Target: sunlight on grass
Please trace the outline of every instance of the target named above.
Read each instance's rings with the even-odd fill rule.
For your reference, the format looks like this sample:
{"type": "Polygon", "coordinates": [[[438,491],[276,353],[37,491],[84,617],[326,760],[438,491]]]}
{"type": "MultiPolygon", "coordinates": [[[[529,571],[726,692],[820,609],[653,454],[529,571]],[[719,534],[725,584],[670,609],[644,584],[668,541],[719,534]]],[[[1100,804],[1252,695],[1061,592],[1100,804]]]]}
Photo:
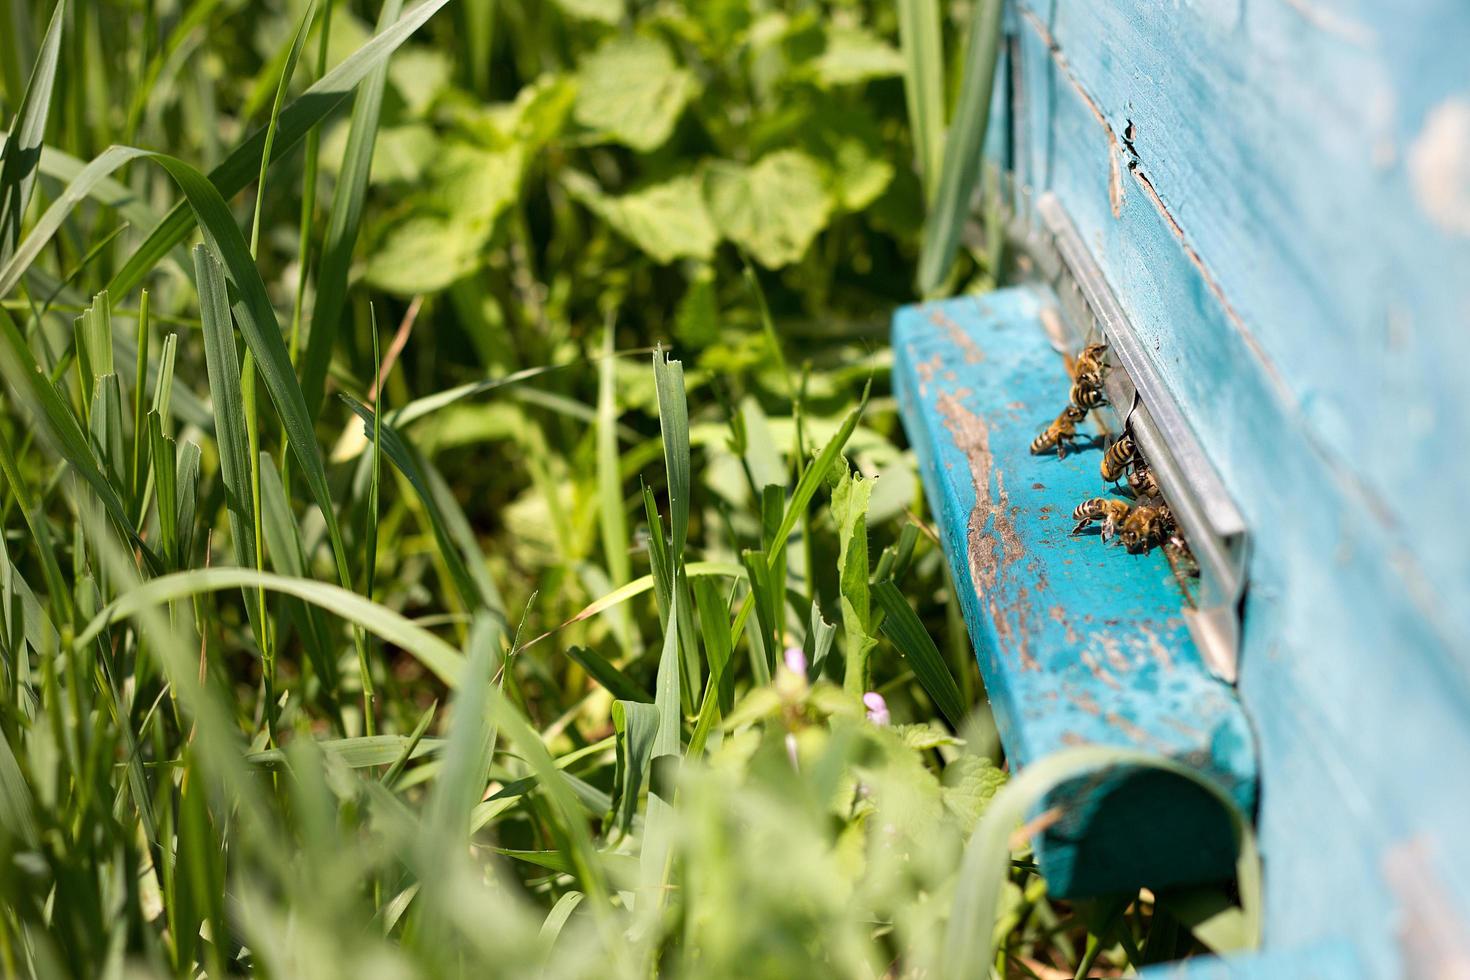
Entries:
{"type": "Polygon", "coordinates": [[[938,544],[919,532],[925,501],[888,392],[885,316],[912,296],[923,242],[925,288],[988,289],[999,277],[993,261],[955,246],[984,134],[998,5],[980,2],[962,31],[934,3],[626,4],[621,0],[277,0],[247,4],[164,0],[6,0],[0,34],[0,372],[6,384],[0,422],[0,971],[7,976],[521,976],[1057,975],[1167,959],[1251,939],[1254,893],[1241,913],[1223,888],[1177,899],[1144,893],[1094,908],[1050,901],[1016,826],[1038,797],[1013,793],[989,809],[1007,780],[938,544]],[[947,145],[943,64],[966,66],[947,145]]]}

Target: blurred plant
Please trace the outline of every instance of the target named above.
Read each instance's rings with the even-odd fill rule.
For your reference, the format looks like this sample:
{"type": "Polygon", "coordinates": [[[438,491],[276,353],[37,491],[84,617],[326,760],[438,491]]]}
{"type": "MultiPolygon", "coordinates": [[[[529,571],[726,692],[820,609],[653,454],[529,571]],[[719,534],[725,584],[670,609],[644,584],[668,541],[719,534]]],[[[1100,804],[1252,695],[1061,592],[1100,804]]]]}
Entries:
{"type": "MultiPolygon", "coordinates": [[[[8,0],[0,40],[0,110],[12,120],[0,159],[0,530],[0,969],[8,976],[384,975],[918,974],[990,964],[1008,973],[1153,961],[1199,948],[1181,921],[1218,948],[1250,938],[1226,892],[1136,898],[1089,930],[1089,918],[1047,900],[1009,808],[985,834],[971,834],[1004,779],[978,699],[974,664],[938,550],[917,532],[924,503],[885,388],[882,317],[909,294],[926,199],[911,168],[895,11],[881,3],[486,1],[8,0]],[[982,918],[959,870],[968,844],[1002,889],[982,918]],[[653,372],[631,359],[672,339],[690,366],[655,352],[653,372]],[[956,928],[987,940],[953,955],[956,928]]],[[[993,282],[997,267],[964,255],[951,276],[993,282]]]]}

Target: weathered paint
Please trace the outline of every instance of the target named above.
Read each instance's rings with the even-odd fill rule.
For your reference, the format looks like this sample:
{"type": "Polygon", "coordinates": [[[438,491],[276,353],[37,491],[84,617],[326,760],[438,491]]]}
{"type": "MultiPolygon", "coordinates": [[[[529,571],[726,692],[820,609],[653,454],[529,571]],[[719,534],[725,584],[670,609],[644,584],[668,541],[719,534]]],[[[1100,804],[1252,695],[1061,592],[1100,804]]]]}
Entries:
{"type": "MultiPolygon", "coordinates": [[[[1333,942],[1314,946],[1224,958],[1198,957],[1167,965],[1148,968],[1140,972],[1140,980],[1369,980],[1370,976],[1348,942],[1333,942]]],[[[1416,975],[1429,979],[1440,975],[1433,974],[1416,975]]]]}
{"type": "Polygon", "coordinates": [[[1470,953],[1470,552],[1463,515],[1470,470],[1466,367],[1470,362],[1470,7],[1458,0],[1387,4],[1316,0],[1155,3],[1030,0],[1008,9],[1008,139],[988,151],[1017,177],[1017,208],[1047,189],[1060,197],[1250,526],[1253,548],[1239,691],[1259,742],[1259,839],[1265,860],[1267,948],[1290,960],[1291,949],[1351,937],[1366,976],[1435,976],[1470,953]],[[1413,932],[1424,921],[1436,923],[1429,941],[1413,932]]]}
{"type": "MultiPolygon", "coordinates": [[[[1029,287],[899,310],[894,322],[895,390],[907,430],[916,449],[1008,757],[1020,767],[1069,745],[1098,744],[1147,750],[1187,763],[1212,778],[1249,812],[1254,802],[1254,761],[1250,732],[1232,690],[1209,676],[1187,632],[1181,611],[1182,595],[1162,551],[1136,556],[1092,533],[1073,535],[1072,508],[1081,501],[1106,492],[1098,470],[1101,448],[1085,439],[1064,458],[1031,455],[1028,444],[1066,403],[1070,378],[1040,324],[1045,295],[1029,287]]],[[[1216,803],[1178,777],[1115,771],[1065,788],[1065,818],[1043,834],[1037,851],[1055,894],[1094,894],[1147,884],[1155,886],[1228,874],[1231,864],[1229,827],[1216,803]]]]}

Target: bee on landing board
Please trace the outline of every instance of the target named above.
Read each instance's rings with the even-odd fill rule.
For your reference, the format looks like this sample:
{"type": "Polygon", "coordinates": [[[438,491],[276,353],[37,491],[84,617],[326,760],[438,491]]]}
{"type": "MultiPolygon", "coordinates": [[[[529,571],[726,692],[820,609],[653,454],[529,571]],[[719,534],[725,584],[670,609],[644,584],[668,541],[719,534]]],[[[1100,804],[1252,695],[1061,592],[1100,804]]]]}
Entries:
{"type": "Polygon", "coordinates": [[[1108,541],[1121,525],[1125,525],[1130,516],[1131,507],[1126,501],[1114,498],[1096,497],[1084,501],[1075,508],[1072,516],[1077,523],[1072,533],[1077,534],[1095,521],[1101,521],[1101,535],[1103,541],[1108,541]]]}
{"type": "Polygon", "coordinates": [[[1124,434],[1108,448],[1101,461],[1100,470],[1102,479],[1110,483],[1115,483],[1123,477],[1125,469],[1136,453],[1134,443],[1130,435],[1124,434]]]}
{"type": "Polygon", "coordinates": [[[1127,475],[1127,483],[1136,500],[1144,500],[1161,497],[1161,490],[1151,468],[1140,459],[1135,459],[1127,475]]]}
{"type": "Polygon", "coordinates": [[[1064,458],[1067,446],[1076,438],[1076,425],[1086,417],[1086,410],[1070,404],[1030,443],[1030,452],[1035,455],[1041,455],[1055,448],[1059,458],[1064,458]]]}
{"type": "Polygon", "coordinates": [[[1126,549],[1131,553],[1142,553],[1171,539],[1175,532],[1172,515],[1166,505],[1144,505],[1134,509],[1122,523],[1120,537],[1126,549]]]}
{"type": "Polygon", "coordinates": [[[1086,346],[1076,359],[1074,363],[1074,376],[1093,375],[1100,379],[1104,369],[1104,358],[1107,348],[1106,343],[1095,343],[1086,346]]]}
{"type": "Polygon", "coordinates": [[[1073,368],[1073,381],[1070,391],[1070,401],[1076,406],[1087,409],[1093,409],[1107,403],[1107,398],[1103,388],[1105,344],[1090,344],[1076,358],[1073,368]]]}
{"type": "Polygon", "coordinates": [[[1108,403],[1100,375],[1092,373],[1079,373],[1071,386],[1069,396],[1072,404],[1085,409],[1093,409],[1108,403]]]}

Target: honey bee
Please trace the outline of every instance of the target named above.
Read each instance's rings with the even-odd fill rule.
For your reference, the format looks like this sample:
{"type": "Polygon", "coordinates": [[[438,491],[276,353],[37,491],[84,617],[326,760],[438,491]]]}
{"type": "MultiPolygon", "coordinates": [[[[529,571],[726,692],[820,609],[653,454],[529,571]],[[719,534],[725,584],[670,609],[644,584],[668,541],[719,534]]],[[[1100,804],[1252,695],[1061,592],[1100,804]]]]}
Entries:
{"type": "Polygon", "coordinates": [[[1144,505],[1133,509],[1122,523],[1120,537],[1126,549],[1131,553],[1143,553],[1172,539],[1175,533],[1173,517],[1166,505],[1144,505]]]}
{"type": "Polygon", "coordinates": [[[1094,521],[1101,521],[1101,539],[1108,542],[1120,525],[1126,525],[1130,517],[1131,507],[1126,501],[1114,498],[1096,497],[1081,502],[1073,511],[1073,518],[1077,523],[1073,530],[1073,534],[1079,533],[1094,521]]]}
{"type": "Polygon", "coordinates": [[[1096,343],[1086,346],[1076,359],[1074,363],[1074,376],[1079,377],[1086,375],[1096,376],[1100,381],[1104,366],[1104,358],[1107,348],[1106,343],[1096,343]]]}
{"type": "Polygon", "coordinates": [[[1111,483],[1115,483],[1123,477],[1126,468],[1135,455],[1135,448],[1134,443],[1130,435],[1124,434],[1108,448],[1103,457],[1100,466],[1101,475],[1104,480],[1111,483]]]}
{"type": "Polygon", "coordinates": [[[1037,455],[1042,455],[1055,447],[1059,458],[1064,458],[1066,448],[1076,436],[1076,425],[1086,417],[1086,410],[1070,404],[1030,443],[1030,453],[1037,455]]]}
{"type": "Polygon", "coordinates": [[[1141,500],[1162,496],[1157,480],[1150,467],[1140,459],[1135,459],[1133,464],[1127,475],[1128,486],[1136,499],[1141,500]]]}
{"type": "Polygon", "coordinates": [[[1107,403],[1107,399],[1100,376],[1094,373],[1079,373],[1072,385],[1070,391],[1070,399],[1073,405],[1086,409],[1093,409],[1107,403]]]}

